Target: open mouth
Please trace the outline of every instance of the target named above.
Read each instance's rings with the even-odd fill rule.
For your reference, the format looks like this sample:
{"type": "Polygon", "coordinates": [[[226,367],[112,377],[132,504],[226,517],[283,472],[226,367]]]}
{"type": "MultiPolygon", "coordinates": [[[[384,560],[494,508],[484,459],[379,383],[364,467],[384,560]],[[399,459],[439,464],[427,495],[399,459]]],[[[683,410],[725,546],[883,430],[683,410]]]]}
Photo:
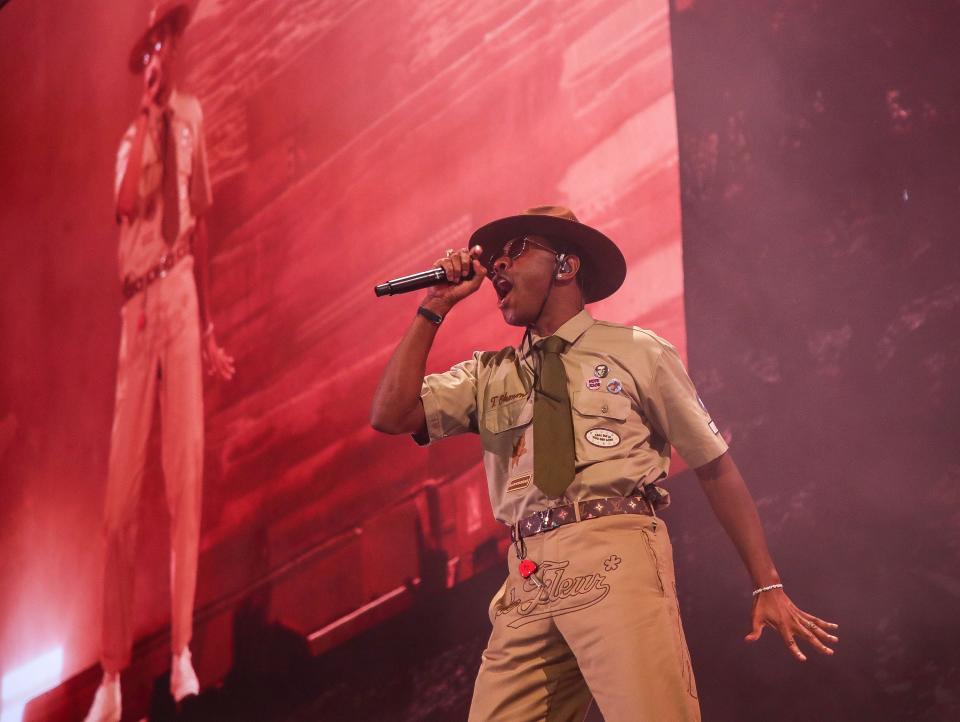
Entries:
{"type": "Polygon", "coordinates": [[[504,305],[506,299],[513,287],[512,281],[501,275],[496,275],[492,281],[495,290],[499,299],[498,306],[501,307],[504,305]]]}

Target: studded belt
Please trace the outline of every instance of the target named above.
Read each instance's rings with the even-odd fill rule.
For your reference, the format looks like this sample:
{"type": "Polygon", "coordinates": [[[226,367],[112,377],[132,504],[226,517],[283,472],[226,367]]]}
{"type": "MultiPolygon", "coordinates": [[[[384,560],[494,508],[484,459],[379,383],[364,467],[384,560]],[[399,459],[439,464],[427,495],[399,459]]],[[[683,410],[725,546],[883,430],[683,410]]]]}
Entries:
{"type": "Polygon", "coordinates": [[[128,300],[157,280],[167,276],[177,262],[190,253],[192,245],[188,242],[178,244],[163,254],[158,263],[139,277],[127,276],[123,281],[121,290],[124,298],[128,300]]]}
{"type": "Polygon", "coordinates": [[[522,519],[511,528],[511,538],[515,543],[521,539],[552,530],[565,525],[599,517],[622,514],[638,514],[656,517],[655,509],[645,496],[639,494],[626,497],[617,497],[587,500],[559,506],[536,512],[522,519]]]}

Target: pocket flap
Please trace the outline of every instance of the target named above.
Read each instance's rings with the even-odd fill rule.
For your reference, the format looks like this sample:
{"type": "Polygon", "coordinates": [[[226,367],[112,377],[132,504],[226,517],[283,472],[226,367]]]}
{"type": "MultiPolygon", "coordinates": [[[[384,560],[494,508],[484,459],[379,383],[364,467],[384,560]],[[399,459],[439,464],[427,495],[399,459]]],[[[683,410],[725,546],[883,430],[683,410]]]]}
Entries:
{"type": "Polygon", "coordinates": [[[492,433],[501,433],[505,431],[529,424],[533,417],[533,404],[532,397],[524,397],[501,404],[484,412],[484,427],[492,433]]]}
{"type": "Polygon", "coordinates": [[[622,421],[626,420],[630,410],[630,400],[622,395],[601,392],[576,390],[573,395],[571,402],[574,409],[582,416],[591,416],[608,418],[622,421]]]}

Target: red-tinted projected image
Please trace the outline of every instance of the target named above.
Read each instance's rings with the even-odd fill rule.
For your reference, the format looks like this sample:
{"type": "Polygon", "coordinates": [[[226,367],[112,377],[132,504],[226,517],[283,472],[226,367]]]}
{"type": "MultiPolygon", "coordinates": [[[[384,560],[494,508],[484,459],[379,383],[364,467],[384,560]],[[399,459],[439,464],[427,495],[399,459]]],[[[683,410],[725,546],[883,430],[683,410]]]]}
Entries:
{"type": "MultiPolygon", "coordinates": [[[[174,489],[161,458],[177,450],[179,428],[199,421],[205,447],[196,609],[215,618],[251,590],[270,585],[269,617],[310,638],[314,652],[326,650],[408,605],[418,586],[452,587],[502,559],[507,531],[491,515],[477,442],[466,438],[424,451],[409,441],[375,434],[367,418],[380,371],[421,295],[374,299],[374,284],[428,267],[449,247],[463,247],[476,226],[534,205],[561,203],[617,241],[627,262],[627,280],[619,294],[590,308],[596,317],[651,328],[685,348],[677,147],[667,3],[396,3],[202,2],[145,37],[150,6],[55,11],[18,2],[3,10],[4,66],[10,95],[24,100],[3,108],[4,172],[24,179],[5,201],[4,235],[35,239],[7,249],[7,257],[36,274],[5,286],[5,393],[10,434],[5,544],[27,550],[5,575],[3,659],[13,669],[55,646],[64,650],[61,680],[96,662],[100,645],[100,540],[108,473],[114,396],[138,395],[136,417],[118,416],[113,436],[117,456],[146,439],[143,493],[124,496],[131,531],[115,545],[134,577],[106,617],[129,617],[113,663],[122,662],[129,639],[151,639],[170,623],[169,533],[177,539],[183,524],[168,501],[174,489]],[[203,409],[180,413],[181,400],[153,408],[158,391],[176,390],[186,372],[156,359],[160,378],[127,376],[128,358],[143,337],[188,322],[162,315],[181,302],[171,278],[192,289],[191,258],[168,265],[169,278],[147,283],[165,242],[166,216],[115,224],[114,192],[123,203],[124,174],[114,166],[121,137],[121,164],[137,141],[137,106],[165,89],[157,57],[176,40],[182,103],[172,127],[191,141],[177,150],[192,180],[173,240],[186,240],[196,217],[206,226],[209,285],[199,335],[213,322],[216,340],[235,357],[236,376],[229,384],[207,376],[203,409]],[[50,595],[65,567],[70,569],[70,595],[50,595]],[[57,297],[41,308],[34,301],[41,285],[57,297]],[[211,203],[197,193],[197,180],[208,177],[211,203]]],[[[473,352],[518,343],[523,332],[501,322],[493,288],[487,284],[446,321],[430,357],[429,371],[441,371],[473,352]]],[[[154,159],[140,173],[166,199],[163,178],[148,177],[167,146],[160,121],[138,138],[154,159]]],[[[230,655],[194,655],[206,675],[224,673],[230,655]]],[[[142,463],[136,455],[114,465],[142,463]]]]}

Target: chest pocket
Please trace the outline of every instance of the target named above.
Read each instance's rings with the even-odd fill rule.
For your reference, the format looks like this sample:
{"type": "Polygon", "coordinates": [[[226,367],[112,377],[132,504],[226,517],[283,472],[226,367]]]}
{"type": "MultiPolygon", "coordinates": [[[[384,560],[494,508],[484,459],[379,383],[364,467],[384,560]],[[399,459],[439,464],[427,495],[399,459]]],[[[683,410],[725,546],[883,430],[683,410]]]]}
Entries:
{"type": "Polygon", "coordinates": [[[577,459],[580,464],[594,463],[623,458],[633,443],[627,419],[631,411],[630,399],[619,394],[585,391],[575,391],[571,399],[577,459]]]}
{"type": "Polygon", "coordinates": [[[591,423],[605,419],[610,419],[622,422],[626,421],[631,408],[629,399],[623,395],[598,392],[582,391],[575,391],[571,403],[577,414],[585,418],[586,423],[591,423]]]}
{"type": "Polygon", "coordinates": [[[533,407],[532,398],[524,396],[520,398],[501,404],[484,412],[483,425],[487,432],[491,434],[498,434],[528,425],[533,419],[533,407]]]}

